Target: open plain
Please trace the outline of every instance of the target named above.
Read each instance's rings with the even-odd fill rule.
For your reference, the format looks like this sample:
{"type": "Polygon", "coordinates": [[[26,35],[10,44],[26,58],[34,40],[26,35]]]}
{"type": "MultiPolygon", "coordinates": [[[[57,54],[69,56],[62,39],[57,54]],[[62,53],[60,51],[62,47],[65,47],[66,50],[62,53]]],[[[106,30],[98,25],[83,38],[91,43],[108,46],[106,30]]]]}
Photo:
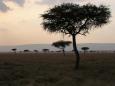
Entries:
{"type": "Polygon", "coordinates": [[[75,58],[74,54],[72,53],[66,53],[66,57],[65,55],[64,57],[62,53],[0,53],[0,86],[115,86],[115,53],[92,53],[80,54],[81,58],[80,66],[79,70],[74,70],[75,58]]]}

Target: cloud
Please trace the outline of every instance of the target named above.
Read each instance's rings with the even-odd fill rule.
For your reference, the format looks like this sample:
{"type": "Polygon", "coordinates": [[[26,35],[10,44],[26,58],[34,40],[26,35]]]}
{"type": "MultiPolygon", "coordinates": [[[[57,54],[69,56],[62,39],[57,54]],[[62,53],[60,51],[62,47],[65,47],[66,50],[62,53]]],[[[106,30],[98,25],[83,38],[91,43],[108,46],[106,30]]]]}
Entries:
{"type": "Polygon", "coordinates": [[[0,11],[2,12],[6,12],[11,8],[7,7],[7,5],[4,5],[6,4],[2,1],[4,0],[0,0],[0,11]]]}
{"type": "Polygon", "coordinates": [[[87,0],[42,0],[40,1],[36,1],[36,4],[41,4],[54,5],[64,3],[77,3],[82,2],[87,0]]]}
{"type": "Polygon", "coordinates": [[[25,2],[25,0],[4,0],[7,1],[11,1],[19,5],[19,6],[23,6],[25,2]]]}
{"type": "Polygon", "coordinates": [[[98,4],[111,2],[108,0],[39,0],[41,1],[36,1],[36,4],[42,4],[51,5],[55,5],[63,3],[79,3],[83,4],[87,3],[91,3],[98,4]]]}
{"type": "Polygon", "coordinates": [[[5,3],[5,2],[10,1],[15,3],[19,5],[19,6],[23,6],[25,2],[25,0],[0,0],[0,11],[3,12],[8,12],[6,11],[10,10],[10,6],[9,8],[5,3]]]}

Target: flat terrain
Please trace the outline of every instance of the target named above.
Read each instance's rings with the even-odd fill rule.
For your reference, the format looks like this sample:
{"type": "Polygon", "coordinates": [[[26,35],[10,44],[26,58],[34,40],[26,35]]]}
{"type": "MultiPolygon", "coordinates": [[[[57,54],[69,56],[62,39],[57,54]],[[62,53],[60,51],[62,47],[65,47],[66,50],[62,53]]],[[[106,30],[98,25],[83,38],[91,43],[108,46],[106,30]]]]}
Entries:
{"type": "Polygon", "coordinates": [[[77,70],[74,70],[75,57],[74,54],[70,53],[66,54],[65,58],[61,53],[22,53],[24,54],[19,53],[15,54],[16,53],[1,53],[0,56],[0,86],[115,86],[115,53],[93,53],[81,54],[81,60],[80,69],[76,71],[77,70]]]}

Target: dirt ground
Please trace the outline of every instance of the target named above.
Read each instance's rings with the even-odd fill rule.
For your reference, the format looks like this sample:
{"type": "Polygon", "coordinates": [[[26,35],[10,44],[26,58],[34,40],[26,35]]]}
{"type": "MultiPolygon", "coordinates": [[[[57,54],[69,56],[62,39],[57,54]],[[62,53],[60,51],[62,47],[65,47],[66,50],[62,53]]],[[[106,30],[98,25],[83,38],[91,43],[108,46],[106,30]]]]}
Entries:
{"type": "Polygon", "coordinates": [[[0,53],[0,86],[114,86],[115,84],[115,53],[92,53],[80,54],[81,57],[80,68],[79,70],[74,70],[75,58],[75,57],[73,53],[66,53],[66,57],[65,55],[64,57],[62,53],[0,53]]]}

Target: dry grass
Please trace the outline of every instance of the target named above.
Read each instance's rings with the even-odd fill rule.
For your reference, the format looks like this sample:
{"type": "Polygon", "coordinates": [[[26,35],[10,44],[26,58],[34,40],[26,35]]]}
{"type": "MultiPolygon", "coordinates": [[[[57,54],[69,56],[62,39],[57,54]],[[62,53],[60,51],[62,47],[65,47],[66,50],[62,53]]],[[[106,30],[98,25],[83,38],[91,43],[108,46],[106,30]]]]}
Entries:
{"type": "Polygon", "coordinates": [[[73,54],[71,53],[72,54],[67,53],[65,57],[60,53],[43,53],[35,54],[29,53],[23,54],[5,53],[1,53],[0,56],[0,86],[114,86],[115,84],[114,79],[115,81],[115,53],[100,53],[102,54],[96,53],[91,53],[84,55],[81,54],[81,60],[80,69],[76,71],[74,69],[75,58],[73,54]]]}

